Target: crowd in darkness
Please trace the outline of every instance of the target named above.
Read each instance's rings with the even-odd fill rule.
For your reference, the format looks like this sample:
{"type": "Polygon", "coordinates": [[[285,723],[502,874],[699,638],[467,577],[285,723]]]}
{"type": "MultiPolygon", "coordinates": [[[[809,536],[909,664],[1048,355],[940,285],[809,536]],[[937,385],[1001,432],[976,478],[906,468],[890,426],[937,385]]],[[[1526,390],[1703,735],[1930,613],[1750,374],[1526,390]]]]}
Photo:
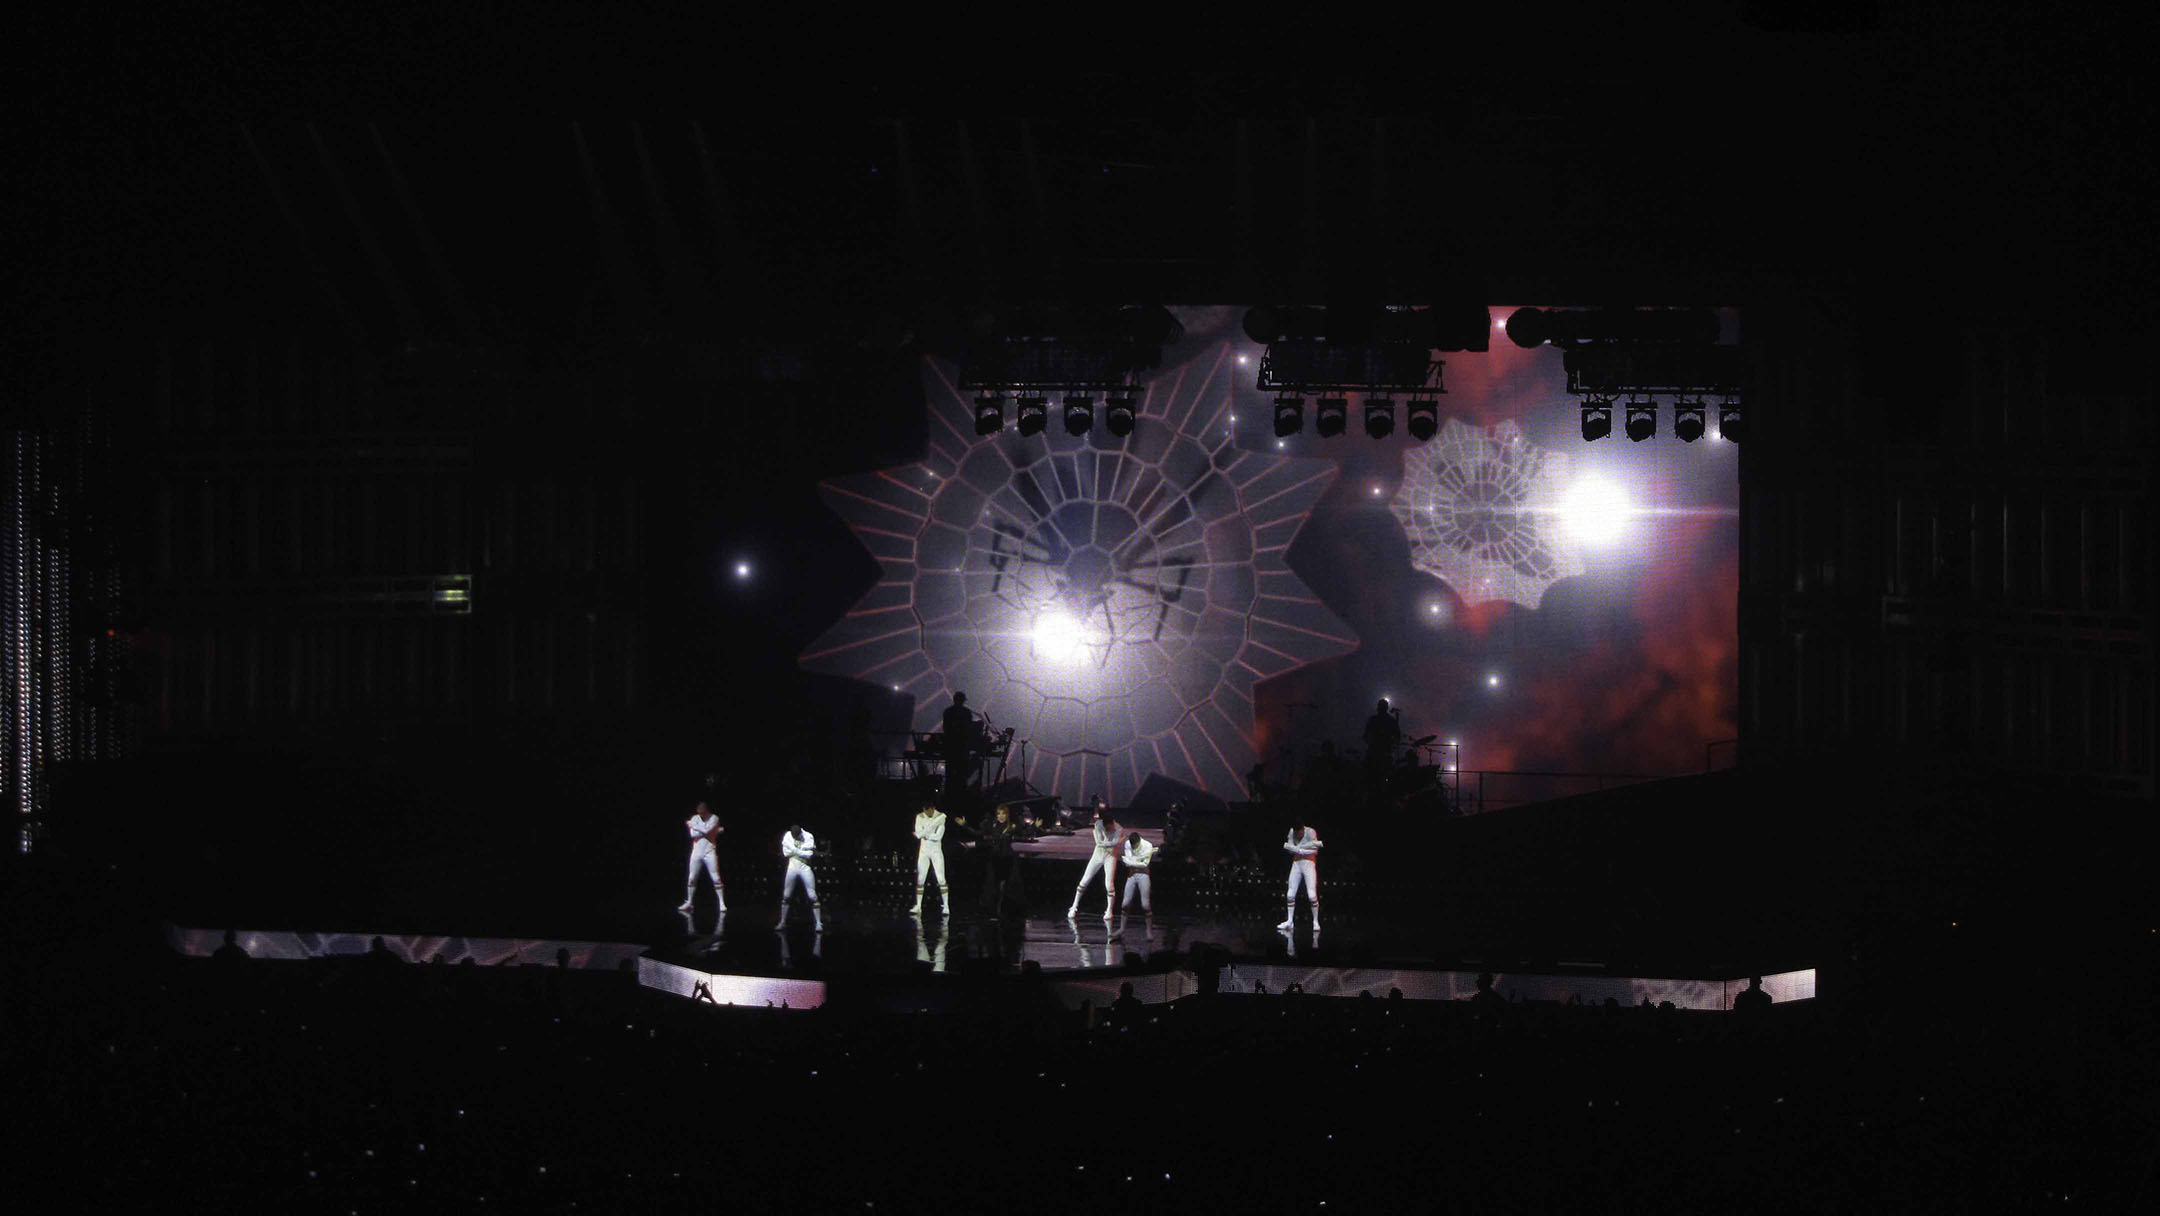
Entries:
{"type": "Polygon", "coordinates": [[[714,1008],[642,990],[628,972],[400,964],[385,957],[291,962],[178,958],[145,936],[22,954],[6,1012],[17,1149],[90,1207],[161,1210],[406,1211],[644,1211],[744,1205],[740,1210],[1208,1212],[1475,1210],[1971,1210],[2120,1202],[2135,1194],[2152,1065],[2124,1068],[2084,1046],[1957,1004],[1887,1011],[1825,1001],[1744,1013],[1226,993],[1077,1013],[1026,1000],[1014,978],[993,979],[957,1013],[931,1014],[714,1008]]]}

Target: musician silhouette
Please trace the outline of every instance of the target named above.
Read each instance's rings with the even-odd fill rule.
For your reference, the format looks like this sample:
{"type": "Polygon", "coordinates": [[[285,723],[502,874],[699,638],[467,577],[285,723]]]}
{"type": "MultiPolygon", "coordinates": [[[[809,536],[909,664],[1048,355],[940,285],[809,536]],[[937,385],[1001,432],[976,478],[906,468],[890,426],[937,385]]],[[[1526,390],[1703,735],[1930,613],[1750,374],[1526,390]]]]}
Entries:
{"type": "Polygon", "coordinates": [[[1376,784],[1383,782],[1392,765],[1394,749],[1401,739],[1400,724],[1386,699],[1380,699],[1375,714],[1368,719],[1363,732],[1366,746],[1365,765],[1376,784]]]}
{"type": "Polygon", "coordinates": [[[976,715],[966,707],[967,697],[963,691],[955,691],[951,705],[943,712],[941,746],[945,769],[945,792],[948,798],[972,783],[976,751],[979,750],[981,729],[976,715]]]}

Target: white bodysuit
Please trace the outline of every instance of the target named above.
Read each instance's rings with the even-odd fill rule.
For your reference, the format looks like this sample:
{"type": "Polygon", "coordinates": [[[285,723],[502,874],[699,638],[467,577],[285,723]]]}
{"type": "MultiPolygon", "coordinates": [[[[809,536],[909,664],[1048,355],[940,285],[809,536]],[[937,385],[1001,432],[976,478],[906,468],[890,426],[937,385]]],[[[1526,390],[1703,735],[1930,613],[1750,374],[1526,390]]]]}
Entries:
{"type": "Polygon", "coordinates": [[[1127,874],[1121,906],[1130,908],[1137,894],[1144,911],[1152,912],[1150,867],[1155,848],[1145,837],[1136,842],[1129,840],[1124,847],[1122,859],[1127,874]]]}
{"type": "Polygon", "coordinates": [[[1106,894],[1105,914],[1107,916],[1117,895],[1115,876],[1119,830],[1114,823],[1104,819],[1095,822],[1092,829],[1094,847],[1082,876],[1076,888],[1072,907],[1076,910],[1080,896],[1099,871],[1102,875],[1106,894]]]}
{"type": "Polygon", "coordinates": [[[818,899],[809,859],[814,855],[815,843],[813,834],[804,829],[798,838],[794,832],[783,832],[781,846],[786,862],[781,900],[783,905],[799,886],[810,904],[817,905],[818,899]]]}
{"type": "Polygon", "coordinates": [[[934,872],[942,893],[948,887],[942,843],[947,825],[947,818],[941,811],[931,816],[917,815],[914,824],[914,834],[918,840],[917,887],[923,886],[926,876],[934,872]]]}
{"type": "Polygon", "coordinates": [[[1301,837],[1294,832],[1287,837],[1284,849],[1292,854],[1287,900],[1294,908],[1301,884],[1311,902],[1317,909],[1318,900],[1316,855],[1324,845],[1308,826],[1301,837]]]}
{"type": "Polygon", "coordinates": [[[685,821],[692,841],[686,885],[694,893],[700,866],[709,876],[717,893],[724,888],[717,868],[716,849],[712,841],[706,837],[718,824],[717,817],[708,812],[685,821]]]}

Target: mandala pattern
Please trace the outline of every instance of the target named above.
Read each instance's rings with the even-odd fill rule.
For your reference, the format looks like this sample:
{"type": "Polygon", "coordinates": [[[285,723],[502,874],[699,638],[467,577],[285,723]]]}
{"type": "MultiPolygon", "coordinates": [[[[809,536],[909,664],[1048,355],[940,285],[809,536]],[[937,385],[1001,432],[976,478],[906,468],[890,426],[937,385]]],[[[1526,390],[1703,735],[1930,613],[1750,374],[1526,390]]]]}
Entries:
{"type": "Polygon", "coordinates": [[[881,683],[914,698],[914,729],[934,730],[953,690],[967,691],[971,707],[1029,741],[1023,775],[1017,745],[1007,772],[1074,803],[1097,791],[1117,805],[1155,773],[1229,799],[1241,796],[1244,775],[1255,760],[1253,690],[1260,680],[1355,648],[1354,636],[1289,569],[1283,556],[1335,472],[1332,463],[1239,450],[1232,439],[1229,347],[1223,346],[1151,383],[1132,436],[1050,434],[973,436],[969,400],[946,365],[925,363],[932,441],[919,464],[825,483],[825,497],[880,562],[880,580],[863,600],[800,657],[804,667],[881,683]]]}
{"type": "Polygon", "coordinates": [[[1568,455],[1528,445],[1514,421],[1479,428],[1451,418],[1431,443],[1408,453],[1403,478],[1390,506],[1410,537],[1413,565],[1442,579],[1469,603],[1506,599],[1535,609],[1552,583],[1585,570],[1581,555],[1559,525],[1558,507],[1570,471],[1568,455]]]}

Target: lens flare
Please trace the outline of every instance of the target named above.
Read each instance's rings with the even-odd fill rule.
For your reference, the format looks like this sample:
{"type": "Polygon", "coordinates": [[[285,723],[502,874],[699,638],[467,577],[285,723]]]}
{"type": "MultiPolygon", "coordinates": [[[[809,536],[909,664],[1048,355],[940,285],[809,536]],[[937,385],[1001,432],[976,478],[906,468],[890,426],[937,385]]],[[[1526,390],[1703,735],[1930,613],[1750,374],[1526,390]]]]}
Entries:
{"type": "Polygon", "coordinates": [[[1077,662],[1085,653],[1085,631],[1079,621],[1064,612],[1050,611],[1038,616],[1030,632],[1034,654],[1048,662],[1066,664],[1077,662]]]}
{"type": "Polygon", "coordinates": [[[1580,543],[1590,545],[1605,544],[1617,539],[1624,531],[1632,513],[1632,506],[1626,493],[1612,481],[1599,477],[1588,477],[1576,482],[1565,494],[1560,505],[1561,518],[1570,536],[1580,543]]]}

